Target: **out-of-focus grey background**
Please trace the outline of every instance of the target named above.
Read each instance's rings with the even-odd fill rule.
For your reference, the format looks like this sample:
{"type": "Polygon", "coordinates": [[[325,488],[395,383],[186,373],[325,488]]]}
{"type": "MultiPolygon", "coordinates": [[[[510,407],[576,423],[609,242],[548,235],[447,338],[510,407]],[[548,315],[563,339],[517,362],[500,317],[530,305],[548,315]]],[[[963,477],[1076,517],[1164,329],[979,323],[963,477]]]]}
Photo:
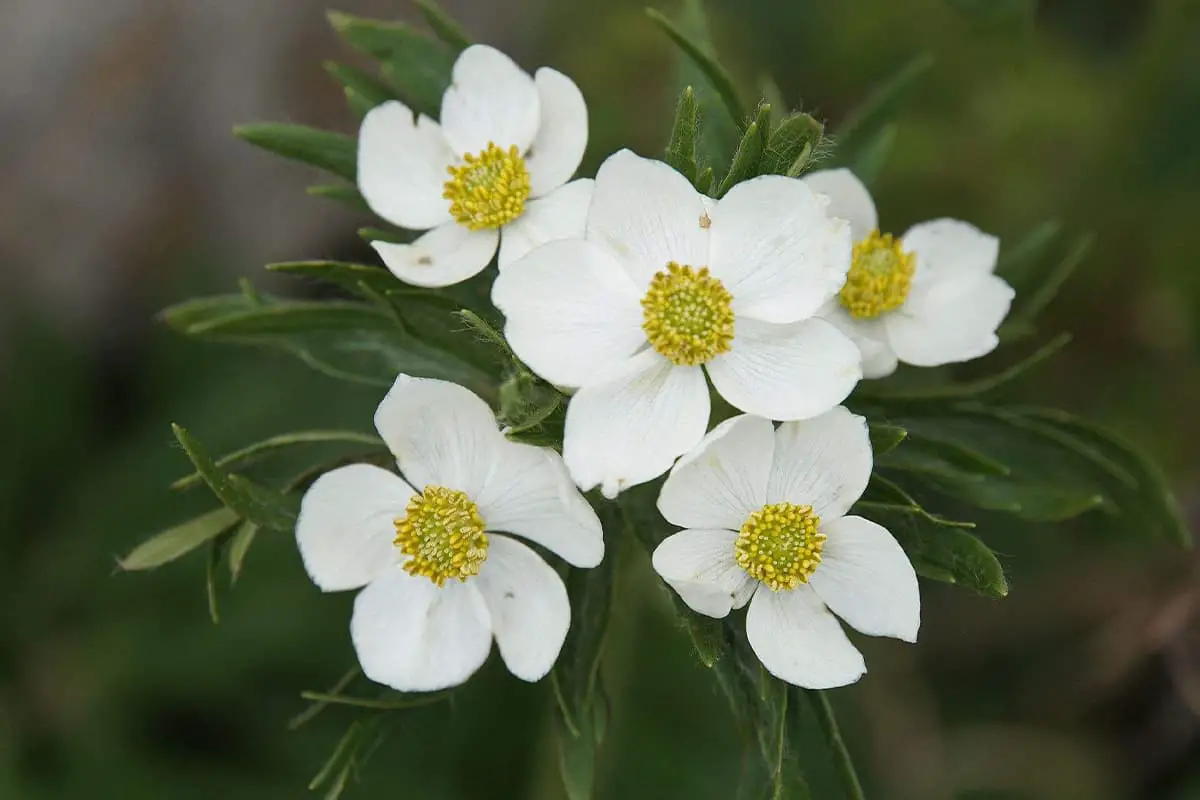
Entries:
{"type": "MultiPolygon", "coordinates": [[[[266,262],[338,255],[366,259],[353,213],[303,192],[315,175],[233,140],[236,122],[293,120],[353,132],[339,89],[320,68],[327,57],[355,61],[325,24],[323,4],[314,0],[6,0],[0,7],[0,647],[0,798],[297,798],[350,719],[335,708],[295,734],[284,729],[302,690],[329,686],[353,661],[346,630],[350,598],[321,596],[307,581],[287,537],[262,537],[235,588],[222,588],[223,622],[208,622],[202,555],[141,576],[115,574],[115,557],[152,532],[207,507],[207,497],[168,493],[166,484],[188,470],[167,425],[179,420],[219,451],[303,426],[367,428],[377,393],[334,383],[276,355],[227,350],[174,338],[152,320],[156,309],[193,293],[226,290],[266,262]]],[[[885,226],[896,232],[930,216],[960,216],[1009,241],[1049,216],[1098,234],[1097,248],[1045,317],[1046,331],[1073,330],[1078,339],[1056,362],[1025,381],[1021,398],[1086,414],[1121,431],[1159,457],[1193,520],[1200,514],[1200,363],[1200,46],[1200,5],[1186,0],[912,0],[710,0],[713,28],[722,55],[745,87],[771,73],[787,99],[837,123],[878,81],[926,50],[937,60],[900,115],[896,150],[875,186],[885,226]]],[[[1085,519],[1071,525],[990,532],[1010,574],[1012,596],[993,602],[928,583],[921,645],[865,642],[871,674],[836,696],[874,798],[1200,798],[1200,595],[1196,557],[1132,535],[1123,541],[1097,535],[1085,519]]],[[[740,755],[723,703],[690,653],[640,555],[631,553],[605,667],[614,715],[599,775],[601,798],[731,798],[740,755]]],[[[445,0],[474,37],[509,50],[527,69],[550,63],[574,76],[590,102],[592,137],[585,172],[620,145],[651,155],[661,150],[673,105],[675,52],[632,0],[445,0]]],[[[547,690],[515,682],[493,663],[449,705],[412,711],[367,767],[349,797],[558,798],[547,690]]],[[[402,2],[343,0],[337,8],[367,16],[414,18],[402,2]]],[[[812,776],[816,798],[836,797],[820,769],[812,776]]]]}

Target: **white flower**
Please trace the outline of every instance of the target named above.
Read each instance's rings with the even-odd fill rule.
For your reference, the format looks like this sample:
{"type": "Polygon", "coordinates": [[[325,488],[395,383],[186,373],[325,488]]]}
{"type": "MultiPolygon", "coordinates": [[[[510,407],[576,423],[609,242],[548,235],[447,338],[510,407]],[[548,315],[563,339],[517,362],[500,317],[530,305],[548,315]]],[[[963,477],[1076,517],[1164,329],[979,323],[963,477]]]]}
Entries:
{"type": "Polygon", "coordinates": [[[591,180],[568,181],[578,167],[587,143],[587,109],[579,89],[567,76],[544,66],[532,78],[503,53],[481,44],[464,49],[453,66],[452,82],[443,97],[439,124],[422,115],[414,120],[412,111],[396,100],[373,108],[362,121],[359,138],[357,185],[373,211],[396,225],[413,230],[430,230],[411,244],[372,243],[388,267],[400,280],[423,287],[447,286],[470,278],[486,267],[500,243],[499,267],[503,268],[541,242],[581,234],[591,192],[591,180]]]}
{"type": "Polygon", "coordinates": [[[400,375],[375,414],[375,426],[395,456],[403,476],[365,463],[338,468],[320,477],[304,495],[295,533],[307,572],[322,591],[340,591],[366,587],[356,598],[351,626],[352,640],[365,675],[400,691],[429,691],[462,683],[486,661],[494,636],[507,669],[524,680],[535,681],[547,674],[558,655],[571,620],[567,593],[559,575],[528,546],[496,530],[528,539],[580,567],[594,567],[603,557],[601,526],[594,512],[572,485],[559,456],[551,450],[509,442],[500,433],[493,413],[481,399],[457,384],[400,375]]]}
{"type": "Polygon", "coordinates": [[[657,506],[667,520],[686,529],[662,541],[653,554],[653,567],[693,610],[718,619],[749,603],[745,626],[749,643],[769,672],[790,683],[819,690],[855,682],[866,672],[862,656],[848,640],[834,614],[864,634],[915,641],[920,623],[920,597],[915,573],[903,550],[884,527],[847,513],[866,488],[873,462],[865,420],[840,406],[813,420],[784,423],[776,431],[767,419],[738,416],[717,426],[694,451],[681,458],[662,487],[657,506]]]}
{"type": "Polygon", "coordinates": [[[849,221],[856,244],[848,279],[838,296],[820,313],[853,338],[862,352],[864,377],[881,378],[894,372],[899,361],[917,366],[934,366],[970,360],[991,352],[999,342],[995,332],[1008,312],[1014,293],[1011,287],[993,273],[998,255],[999,240],[966,223],[950,219],[940,219],[915,225],[898,240],[879,233],[877,212],[867,188],[846,168],[813,172],[803,179],[813,190],[830,198],[829,213],[849,221]]]}
{"type": "Polygon", "coordinates": [[[736,185],[720,201],[704,197],[668,165],[623,150],[610,157],[598,171],[585,238],[548,243],[510,266],[493,285],[493,301],[506,317],[505,333],[517,356],[552,384],[579,389],[568,406],[563,456],[578,485],[586,490],[599,484],[606,497],[660,475],[703,437],[711,413],[706,373],[721,396],[740,410],[775,419],[801,419],[821,414],[845,398],[860,378],[859,352],[835,326],[813,316],[842,286],[849,266],[851,245],[848,224],[827,217],[823,202],[798,179],[766,175],[736,185]]]}

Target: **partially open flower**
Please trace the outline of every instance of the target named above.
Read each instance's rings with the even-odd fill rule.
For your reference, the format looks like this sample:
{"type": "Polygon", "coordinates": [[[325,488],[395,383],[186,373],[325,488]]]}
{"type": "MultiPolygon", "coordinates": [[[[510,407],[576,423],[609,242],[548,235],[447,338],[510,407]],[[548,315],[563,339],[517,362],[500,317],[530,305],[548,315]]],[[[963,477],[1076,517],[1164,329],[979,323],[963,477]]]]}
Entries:
{"type": "Polygon", "coordinates": [[[470,278],[487,266],[499,244],[501,268],[544,241],[581,235],[591,192],[591,180],[568,182],[578,166],[587,144],[587,110],[579,89],[567,76],[544,66],[531,78],[506,55],[485,45],[473,45],[462,52],[453,68],[452,81],[443,98],[440,124],[422,115],[414,119],[413,112],[400,101],[389,101],[371,110],[363,120],[359,136],[358,186],[372,210],[395,225],[414,230],[431,230],[411,244],[377,242],[373,245],[391,271],[407,283],[430,287],[450,285],[470,278]]]}
{"type": "Polygon", "coordinates": [[[787,682],[817,690],[853,683],[866,671],[862,656],[846,637],[834,614],[864,634],[915,641],[920,623],[920,600],[916,574],[901,547],[886,529],[861,517],[845,515],[867,487],[873,463],[865,420],[839,406],[816,419],[782,424],[776,431],[767,419],[740,415],[721,424],[675,466],[661,491],[657,506],[667,520],[686,529],[663,540],[653,554],[653,567],[693,610],[718,619],[750,603],[745,623],[748,641],[768,671],[787,682]]]}
{"type": "Polygon", "coordinates": [[[813,316],[843,286],[850,259],[849,226],[826,215],[823,202],[799,180],[771,174],[740,183],[718,201],[699,194],[683,176],[665,164],[623,150],[610,157],[599,169],[585,237],[547,243],[510,266],[493,285],[493,301],[506,317],[505,333],[516,354],[541,376],[556,385],[579,388],[568,406],[563,454],[574,479],[584,490],[599,485],[607,496],[656,477],[703,437],[711,411],[706,374],[723,398],[741,410],[780,420],[817,416],[845,399],[860,377],[859,354],[852,342],[833,325],[813,316]]]}
{"type": "Polygon", "coordinates": [[[295,530],[307,573],[324,592],[365,588],[356,599],[351,626],[352,640],[366,676],[401,691],[429,691],[462,683],[485,662],[494,638],[511,673],[527,681],[539,680],[552,668],[571,622],[566,590],[556,571],[525,544],[496,530],[528,539],[580,567],[594,567],[604,557],[601,527],[595,513],[571,483],[559,456],[551,450],[510,442],[500,433],[493,412],[476,395],[454,383],[400,376],[377,410],[374,421],[405,477],[367,463],[341,467],[320,477],[305,494],[295,530]]]}
{"type": "Polygon", "coordinates": [[[898,361],[918,366],[934,366],[970,360],[990,353],[998,343],[996,331],[1007,313],[1015,292],[994,273],[998,252],[999,240],[962,221],[940,219],[916,225],[899,238],[879,233],[877,211],[866,187],[847,168],[814,172],[803,179],[812,189],[830,198],[829,213],[850,222],[855,243],[852,263],[846,282],[836,298],[820,313],[855,340],[863,354],[863,375],[868,378],[884,377],[895,371],[898,361]]]}

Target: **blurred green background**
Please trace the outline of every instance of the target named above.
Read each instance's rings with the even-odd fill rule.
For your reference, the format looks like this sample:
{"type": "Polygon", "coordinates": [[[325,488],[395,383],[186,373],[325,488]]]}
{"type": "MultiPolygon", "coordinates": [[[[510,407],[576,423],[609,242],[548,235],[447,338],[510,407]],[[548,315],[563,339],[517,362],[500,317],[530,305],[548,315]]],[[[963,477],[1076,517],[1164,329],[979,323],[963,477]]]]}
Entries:
{"type": "MultiPolygon", "coordinates": [[[[0,798],[290,798],[306,796],[305,786],[354,716],[335,707],[294,733],[285,722],[303,707],[300,690],[328,688],[354,661],[347,630],[351,596],[322,596],[307,580],[288,537],[261,535],[236,586],[221,585],[222,622],[208,621],[202,554],[148,574],[120,575],[115,559],[147,535],[212,505],[201,489],[181,496],[166,486],[189,469],[168,428],[178,420],[220,453],[276,433],[310,427],[367,429],[379,393],[334,382],[274,354],[229,350],[174,338],[152,320],[155,309],[194,293],[229,290],[239,273],[258,278],[260,262],[315,257],[368,258],[349,213],[301,192],[310,174],[227,139],[231,124],[272,117],[354,130],[319,61],[345,55],[314,0],[124,0],[90,8],[65,0],[9,0],[0,11],[0,163],[9,177],[0,190],[0,677],[0,798]]],[[[1049,217],[1098,234],[1096,249],[1042,319],[1043,332],[1075,331],[1076,343],[1014,391],[1013,399],[1061,406],[1112,426],[1160,457],[1193,522],[1200,516],[1200,78],[1200,3],[1183,0],[855,0],[710,0],[711,29],[724,61],[748,90],[772,75],[784,99],[837,124],[881,81],[922,52],[935,60],[898,115],[895,148],[874,184],[884,226],[895,232],[935,215],[964,218],[1008,241],[1049,217]]],[[[1138,536],[1102,537],[1086,517],[1070,526],[993,525],[984,536],[1003,557],[1013,593],[995,602],[927,582],[921,644],[862,641],[871,673],[835,696],[872,798],[1200,798],[1200,571],[1196,556],[1138,536]]],[[[742,756],[723,701],[672,620],[666,596],[649,578],[645,554],[629,550],[606,655],[612,719],[599,774],[601,798],[732,798],[742,756]]],[[[673,49],[631,0],[445,2],[476,38],[507,48],[528,68],[550,63],[575,77],[590,102],[593,136],[584,172],[624,144],[648,156],[662,150],[674,103],[678,64],[673,49]]],[[[495,659],[452,702],[404,713],[347,797],[559,799],[548,690],[511,679],[495,659]]],[[[800,743],[817,799],[838,797],[818,738],[800,743]]],[[[383,17],[412,17],[404,3],[344,0],[342,10],[383,17]]]]}

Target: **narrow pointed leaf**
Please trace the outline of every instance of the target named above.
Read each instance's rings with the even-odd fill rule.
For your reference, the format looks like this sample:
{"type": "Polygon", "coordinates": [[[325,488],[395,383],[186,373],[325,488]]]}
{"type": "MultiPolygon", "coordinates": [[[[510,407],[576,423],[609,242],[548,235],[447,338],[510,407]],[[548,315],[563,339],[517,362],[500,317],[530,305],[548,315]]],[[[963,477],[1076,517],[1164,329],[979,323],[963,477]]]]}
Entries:
{"type": "Polygon", "coordinates": [[[414,0],[422,16],[436,36],[457,54],[471,45],[472,41],[459,24],[433,0],[414,0]]]}
{"type": "Polygon", "coordinates": [[[714,176],[714,169],[710,166],[701,170],[698,175],[695,184],[697,191],[707,195],[712,187],[714,176]]]}
{"type": "Polygon", "coordinates": [[[253,522],[247,520],[242,522],[234,532],[229,545],[228,554],[228,562],[231,584],[236,583],[242,571],[246,557],[258,534],[260,526],[253,522]]]}
{"type": "Polygon", "coordinates": [[[711,53],[689,38],[671,21],[654,8],[646,8],[646,14],[703,73],[720,97],[734,125],[741,125],[745,118],[745,112],[732,78],[725,68],[721,65],[711,53]]]}
{"type": "Polygon", "coordinates": [[[1064,257],[1054,268],[1047,272],[1041,281],[1023,299],[1019,298],[1013,310],[1001,328],[1001,334],[1023,328],[1031,328],[1037,317],[1048,306],[1071,275],[1087,256],[1094,244],[1095,237],[1089,233],[1078,238],[1064,257]]]}
{"type": "Polygon", "coordinates": [[[667,164],[682,174],[690,181],[694,183],[697,176],[696,139],[698,128],[698,109],[693,88],[689,86],[683,90],[678,103],[670,138],[666,151],[665,160],[667,164]]]}
{"type": "MultiPolygon", "coordinates": [[[[222,469],[231,469],[242,468],[278,451],[304,445],[336,443],[358,445],[370,448],[379,448],[384,446],[382,441],[377,435],[343,430],[313,430],[281,434],[255,443],[223,456],[215,461],[215,465],[222,469]]],[[[197,485],[204,480],[198,471],[176,480],[170,487],[174,489],[184,489],[197,485]]]]}
{"type": "Polygon", "coordinates": [[[866,98],[836,129],[839,147],[847,151],[857,146],[856,139],[862,140],[877,132],[892,115],[906,94],[919,78],[933,66],[934,59],[931,53],[924,53],[915,57],[887,79],[875,87],[866,98]]]}
{"type": "Polygon", "coordinates": [[[898,426],[883,422],[869,421],[869,434],[872,451],[876,459],[899,445],[907,438],[908,434],[906,430],[898,426]]]}
{"type": "Polygon", "coordinates": [[[354,294],[360,294],[360,282],[364,282],[377,292],[386,292],[398,288],[401,284],[390,271],[379,266],[336,261],[320,261],[283,262],[265,265],[267,270],[319,281],[334,285],[354,294]]]}
{"type": "Polygon", "coordinates": [[[348,185],[328,184],[309,186],[305,192],[311,196],[331,200],[359,212],[372,213],[371,209],[357,188],[348,185]]]}
{"type": "Polygon", "coordinates": [[[774,174],[797,177],[804,172],[821,142],[823,135],[823,126],[813,117],[804,113],[794,113],[779,122],[771,132],[758,169],[759,174],[774,174]]]}
{"type": "Polygon", "coordinates": [[[327,60],[324,64],[324,69],[346,89],[351,91],[365,102],[369,108],[379,105],[389,100],[397,99],[397,93],[380,79],[362,70],[327,60]]]}
{"type": "Polygon", "coordinates": [[[235,512],[227,508],[219,508],[157,534],[139,545],[124,558],[118,561],[120,568],[127,571],[136,571],[153,569],[182,557],[216,538],[238,523],[239,517],[235,512]]]}
{"type": "Polygon", "coordinates": [[[721,183],[717,196],[722,197],[735,185],[756,175],[762,154],[762,140],[759,127],[757,122],[751,122],[747,128],[735,152],[729,171],[721,183]]]}
{"type": "Polygon", "coordinates": [[[234,127],[234,135],[250,144],[269,151],[288,159],[311,165],[350,181],[356,179],[357,147],[355,139],[343,134],[321,130],[303,125],[279,123],[262,123],[234,127]]]}
{"type": "Polygon", "coordinates": [[[866,186],[871,186],[882,172],[895,145],[899,128],[897,123],[891,122],[886,124],[875,134],[864,141],[861,147],[857,149],[848,161],[849,168],[866,186]]]}

